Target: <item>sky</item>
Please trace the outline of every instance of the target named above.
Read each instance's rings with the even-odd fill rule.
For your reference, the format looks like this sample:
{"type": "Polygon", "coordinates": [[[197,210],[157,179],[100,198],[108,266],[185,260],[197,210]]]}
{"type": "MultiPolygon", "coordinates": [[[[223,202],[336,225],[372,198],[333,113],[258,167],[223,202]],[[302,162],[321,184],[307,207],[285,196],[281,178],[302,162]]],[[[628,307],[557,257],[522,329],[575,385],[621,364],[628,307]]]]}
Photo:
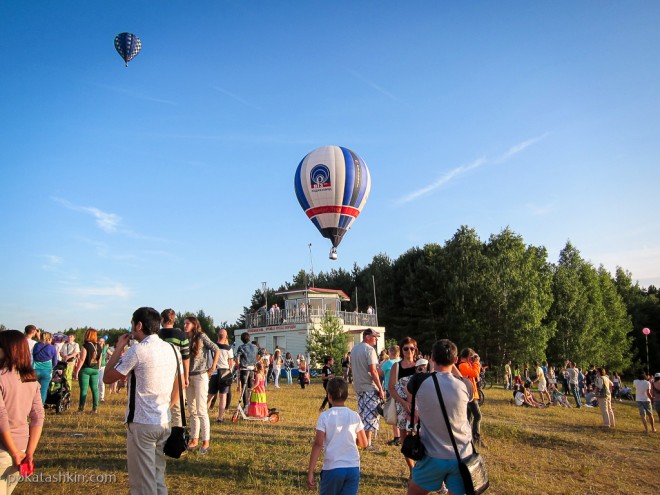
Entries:
{"type": "Polygon", "coordinates": [[[33,324],[51,331],[81,326],[126,328],[136,307],[147,306],[184,312],[202,309],[218,322],[236,320],[262,282],[276,288],[302,269],[320,271],[366,265],[380,252],[394,259],[413,247],[448,241],[463,224],[475,229],[483,241],[509,227],[528,244],[545,247],[553,264],[568,240],[595,266],[624,267],[641,286],[660,285],[660,221],[657,214],[657,193],[660,182],[660,3],[653,1],[454,2],[420,1],[186,1],[113,3],[33,0],[0,2],[1,89],[0,204],[0,322],[11,329],[33,324]],[[373,182],[368,202],[340,245],[338,261],[328,260],[329,244],[307,218],[296,200],[292,181],[299,161],[309,152],[322,145],[341,145],[358,153],[369,166],[373,182]],[[116,33],[133,32],[142,40],[142,51],[126,67],[112,45],[116,33]]]}

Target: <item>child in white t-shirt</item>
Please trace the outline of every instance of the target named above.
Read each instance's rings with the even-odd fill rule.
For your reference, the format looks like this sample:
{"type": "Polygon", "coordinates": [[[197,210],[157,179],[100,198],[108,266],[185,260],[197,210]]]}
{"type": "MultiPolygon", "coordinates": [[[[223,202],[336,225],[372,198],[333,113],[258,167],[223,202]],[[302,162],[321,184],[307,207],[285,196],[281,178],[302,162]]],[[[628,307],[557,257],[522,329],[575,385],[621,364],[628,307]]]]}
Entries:
{"type": "Polygon", "coordinates": [[[360,458],[357,446],[365,448],[368,444],[362,421],[356,412],[344,406],[346,400],[348,396],[348,386],[342,378],[333,378],[328,381],[327,390],[327,395],[332,408],[320,414],[317,424],[314,444],[311,452],[308,473],[308,488],[315,490],[315,483],[314,472],[320,453],[324,449],[324,459],[320,479],[320,493],[330,495],[338,494],[357,495],[360,477],[360,458]]]}

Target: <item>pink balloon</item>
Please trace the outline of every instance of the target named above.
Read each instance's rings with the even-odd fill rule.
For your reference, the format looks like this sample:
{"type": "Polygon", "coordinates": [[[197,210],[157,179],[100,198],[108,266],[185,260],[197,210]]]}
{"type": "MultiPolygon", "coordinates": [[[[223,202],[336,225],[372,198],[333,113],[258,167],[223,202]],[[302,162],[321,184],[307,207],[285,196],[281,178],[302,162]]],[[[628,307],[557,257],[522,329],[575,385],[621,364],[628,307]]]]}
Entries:
{"type": "Polygon", "coordinates": [[[643,334],[647,336],[651,333],[650,329],[648,328],[644,328],[642,331],[643,334]]]}

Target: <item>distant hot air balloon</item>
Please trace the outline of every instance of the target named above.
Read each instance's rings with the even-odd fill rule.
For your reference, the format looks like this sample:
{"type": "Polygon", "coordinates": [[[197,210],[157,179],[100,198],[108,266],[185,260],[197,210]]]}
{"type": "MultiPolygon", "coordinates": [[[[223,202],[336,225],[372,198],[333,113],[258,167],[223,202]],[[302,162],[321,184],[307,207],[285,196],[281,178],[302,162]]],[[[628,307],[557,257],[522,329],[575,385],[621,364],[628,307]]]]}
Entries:
{"type": "Polygon", "coordinates": [[[141,49],[141,40],[132,33],[124,32],[116,35],[114,42],[115,47],[120,56],[124,59],[126,68],[128,66],[128,62],[138,54],[141,49]]]}
{"type": "Polygon", "coordinates": [[[316,149],[305,156],[297,167],[294,179],[294,186],[299,203],[307,215],[324,237],[330,239],[333,246],[330,253],[330,259],[337,259],[336,249],[348,229],[360,213],[369,196],[371,184],[370,172],[364,160],[351,150],[337,146],[324,146],[316,149]]]}

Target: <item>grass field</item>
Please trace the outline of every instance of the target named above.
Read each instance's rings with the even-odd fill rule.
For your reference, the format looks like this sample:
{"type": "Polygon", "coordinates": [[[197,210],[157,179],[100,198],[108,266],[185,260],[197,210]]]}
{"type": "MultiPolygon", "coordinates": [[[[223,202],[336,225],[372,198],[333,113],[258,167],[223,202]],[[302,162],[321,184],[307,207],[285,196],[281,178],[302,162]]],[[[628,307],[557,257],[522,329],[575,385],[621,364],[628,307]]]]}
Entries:
{"type": "MultiPolygon", "coordinates": [[[[490,494],[660,494],[660,433],[645,435],[635,403],[627,402],[613,404],[618,427],[614,430],[600,428],[601,418],[598,409],[569,409],[553,407],[542,410],[523,409],[510,405],[511,394],[501,389],[490,389],[483,410],[483,438],[488,448],[482,451],[488,464],[491,483],[490,494]]],[[[281,389],[268,388],[268,404],[280,410],[280,420],[277,424],[242,421],[232,425],[228,414],[223,425],[212,421],[211,451],[205,457],[193,452],[179,460],[167,460],[167,482],[170,494],[194,494],[287,495],[309,492],[306,487],[306,471],[323,390],[320,384],[314,383],[304,391],[296,385],[283,385],[281,389]]],[[[98,416],[75,413],[78,392],[76,384],[72,409],[61,416],[48,410],[43,436],[36,455],[36,474],[41,473],[43,482],[20,482],[15,495],[39,493],[74,495],[85,494],[115,495],[129,493],[125,465],[125,429],[123,421],[126,394],[107,396],[98,416]],[[74,477],[108,475],[111,481],[105,483],[76,481],[74,477]]],[[[407,477],[407,469],[398,448],[384,445],[392,437],[391,428],[383,422],[375,443],[381,449],[377,452],[361,452],[362,470],[360,494],[404,494],[403,479],[407,477]]],[[[355,409],[356,405],[352,391],[347,405],[355,409]]]]}

